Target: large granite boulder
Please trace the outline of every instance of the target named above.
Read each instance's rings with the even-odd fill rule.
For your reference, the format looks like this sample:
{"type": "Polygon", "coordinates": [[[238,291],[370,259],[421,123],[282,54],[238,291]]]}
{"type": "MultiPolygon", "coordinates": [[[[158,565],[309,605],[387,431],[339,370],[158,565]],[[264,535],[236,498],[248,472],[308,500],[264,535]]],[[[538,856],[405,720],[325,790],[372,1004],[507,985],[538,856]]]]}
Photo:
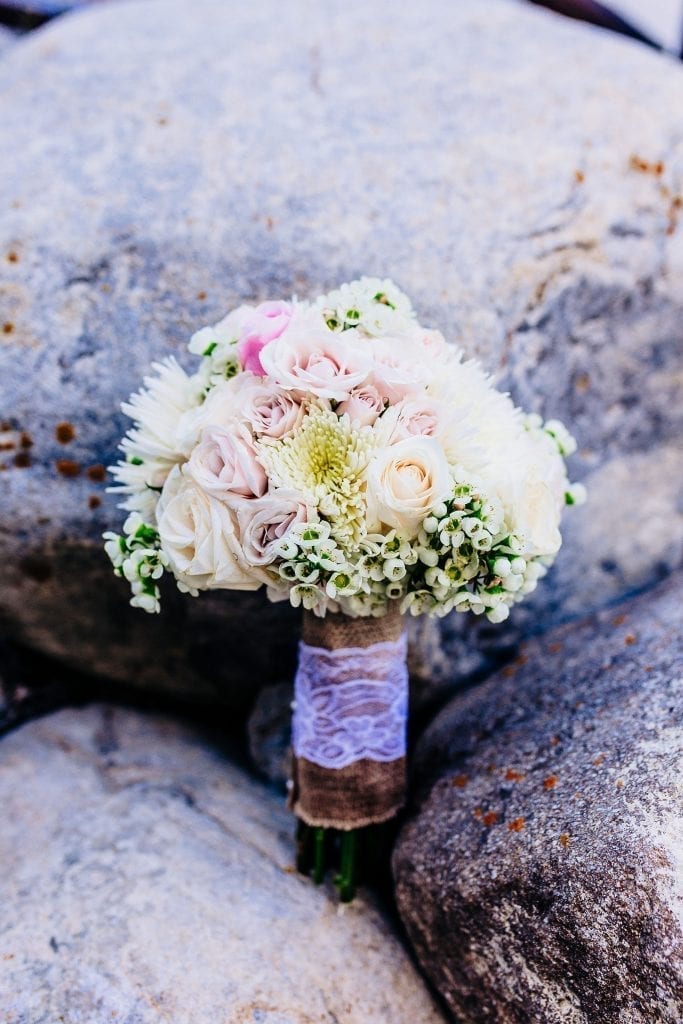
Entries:
{"type": "Polygon", "coordinates": [[[309,296],[362,272],[390,275],[413,295],[420,316],[478,355],[524,406],[564,418],[580,438],[574,474],[586,478],[595,500],[567,523],[567,550],[537,596],[500,630],[456,620],[421,632],[414,663],[434,699],[457,679],[481,672],[530,631],[596,606],[662,576],[682,552],[683,518],[677,505],[682,453],[672,445],[683,418],[680,352],[683,264],[681,193],[683,74],[676,63],[626,41],[507,0],[464,0],[454,5],[291,3],[284,21],[277,0],[227,6],[219,0],[170,0],[160,4],[116,3],[64,17],[14,46],[0,66],[0,182],[6,201],[0,214],[2,489],[0,493],[0,617],[20,641],[111,678],[209,699],[217,692],[238,712],[260,682],[274,682],[292,670],[296,618],[284,608],[268,609],[260,597],[181,597],[172,588],[156,621],[127,608],[126,586],[114,579],[100,550],[100,533],[120,519],[112,499],[103,499],[103,474],[125,425],[118,408],[154,358],[171,351],[184,361],[189,333],[240,301],[293,292],[309,296]],[[642,502],[667,528],[653,529],[642,502]]]}
{"type": "Polygon", "coordinates": [[[416,776],[422,794],[393,854],[398,908],[425,970],[462,1024],[678,1024],[683,1018],[683,642],[681,631],[683,580],[680,576],[621,608],[607,609],[580,626],[566,626],[526,645],[521,661],[446,707],[423,736],[416,757],[416,776]]]}
{"type": "Polygon", "coordinates": [[[399,941],[372,900],[363,896],[340,912],[334,896],[293,872],[292,821],[281,801],[228,763],[218,742],[167,719],[93,705],[85,710],[66,710],[15,731],[0,743],[0,804],[4,810],[0,839],[2,927],[0,1001],[7,1024],[66,1021],[201,1024],[221,1021],[248,1024],[303,1024],[338,1021],[347,1024],[435,1024],[442,1019],[399,941]]]}

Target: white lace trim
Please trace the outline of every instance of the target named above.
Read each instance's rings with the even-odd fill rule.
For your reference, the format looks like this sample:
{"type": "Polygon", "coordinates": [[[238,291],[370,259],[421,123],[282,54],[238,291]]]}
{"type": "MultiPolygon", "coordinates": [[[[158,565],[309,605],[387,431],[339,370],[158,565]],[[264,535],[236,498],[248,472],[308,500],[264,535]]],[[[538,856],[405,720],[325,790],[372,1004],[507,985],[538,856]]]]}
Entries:
{"type": "Polygon", "coordinates": [[[300,643],[298,668],[295,679],[295,697],[293,721],[293,746],[295,754],[325,768],[339,769],[364,758],[380,762],[389,762],[405,755],[408,702],[407,640],[404,633],[398,640],[382,642],[363,648],[341,648],[333,651],[300,643]]]}

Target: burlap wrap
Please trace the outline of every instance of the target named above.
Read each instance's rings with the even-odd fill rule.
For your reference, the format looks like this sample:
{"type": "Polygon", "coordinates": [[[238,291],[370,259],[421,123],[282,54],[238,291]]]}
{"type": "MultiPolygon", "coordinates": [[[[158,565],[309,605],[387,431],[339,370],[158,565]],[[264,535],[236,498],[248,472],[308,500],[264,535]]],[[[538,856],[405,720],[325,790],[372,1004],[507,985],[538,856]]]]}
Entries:
{"type": "MultiPolygon", "coordinates": [[[[300,819],[310,826],[350,830],[387,821],[401,809],[405,801],[406,779],[406,757],[387,762],[363,759],[339,769],[324,768],[305,758],[293,759],[293,776],[289,806],[300,819]]],[[[304,611],[302,638],[306,644],[331,650],[368,647],[379,642],[398,640],[403,630],[402,619],[397,609],[381,618],[352,618],[339,614],[328,614],[324,619],[304,611]]]]}

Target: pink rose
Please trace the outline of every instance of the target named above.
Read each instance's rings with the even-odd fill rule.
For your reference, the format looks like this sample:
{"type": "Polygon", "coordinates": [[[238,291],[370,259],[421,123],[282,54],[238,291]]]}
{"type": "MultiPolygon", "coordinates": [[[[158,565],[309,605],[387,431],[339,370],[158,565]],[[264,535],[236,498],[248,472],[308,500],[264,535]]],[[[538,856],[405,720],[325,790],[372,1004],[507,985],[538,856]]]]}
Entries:
{"type": "Polygon", "coordinates": [[[428,383],[423,362],[420,362],[418,351],[409,359],[405,348],[393,339],[383,338],[373,343],[372,348],[374,359],[372,374],[372,382],[383,398],[393,404],[412,394],[423,392],[428,383]]]}
{"type": "Polygon", "coordinates": [[[203,431],[201,443],[195,447],[187,465],[189,472],[198,485],[208,494],[226,501],[232,498],[253,498],[262,496],[267,488],[267,478],[264,470],[257,460],[251,436],[246,427],[236,424],[232,427],[209,426],[203,431]]]}
{"type": "Polygon", "coordinates": [[[291,395],[275,386],[245,375],[240,380],[234,407],[235,413],[249,424],[256,435],[279,439],[292,433],[300,424],[304,414],[304,407],[291,395]]]}
{"type": "Polygon", "coordinates": [[[255,500],[241,503],[237,506],[240,540],[244,557],[247,563],[253,566],[264,566],[272,563],[275,559],[274,545],[287,534],[293,524],[307,521],[308,514],[306,505],[302,503],[300,494],[293,490],[280,488],[255,500]]]}
{"type": "Polygon", "coordinates": [[[436,437],[442,432],[445,410],[441,403],[423,394],[406,398],[388,410],[382,420],[382,426],[387,444],[394,444],[409,437],[421,436],[426,437],[436,437]]]}
{"type": "Polygon", "coordinates": [[[260,304],[245,316],[240,326],[240,335],[237,347],[237,354],[243,369],[251,372],[258,376],[266,376],[259,357],[263,347],[281,335],[289,324],[293,311],[291,304],[283,301],[268,301],[260,304]]]}
{"type": "Polygon", "coordinates": [[[384,410],[385,402],[377,389],[369,383],[353,390],[347,399],[336,408],[339,415],[347,414],[352,422],[357,423],[361,426],[371,426],[384,410]]]}
{"type": "Polygon", "coordinates": [[[371,367],[371,363],[368,346],[334,333],[302,314],[291,321],[287,330],[261,351],[261,363],[266,373],[285,390],[306,393],[341,402],[348,398],[352,391],[366,381],[371,367]]]}

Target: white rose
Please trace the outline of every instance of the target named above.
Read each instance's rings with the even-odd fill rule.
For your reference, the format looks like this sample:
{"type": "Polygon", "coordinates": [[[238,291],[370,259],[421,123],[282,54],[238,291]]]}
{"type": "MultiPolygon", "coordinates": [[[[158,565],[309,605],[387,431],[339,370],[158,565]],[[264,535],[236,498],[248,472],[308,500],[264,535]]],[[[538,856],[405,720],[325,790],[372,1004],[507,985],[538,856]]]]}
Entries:
{"type": "Polygon", "coordinates": [[[282,335],[265,346],[260,353],[261,365],[267,375],[285,390],[306,393],[341,402],[348,398],[351,392],[366,381],[370,372],[371,362],[366,345],[331,332],[316,320],[303,314],[294,316],[282,335]]]}
{"type": "Polygon", "coordinates": [[[188,459],[195,446],[199,443],[202,432],[207,426],[225,427],[235,421],[239,407],[238,391],[240,376],[220,382],[212,387],[202,404],[190,410],[179,419],[176,434],[178,448],[188,459]]]}
{"type": "Polygon", "coordinates": [[[195,447],[187,465],[187,471],[207,493],[225,501],[237,498],[251,498],[263,496],[267,488],[266,472],[257,460],[252,437],[246,425],[234,424],[227,427],[210,426],[204,429],[200,444],[195,447]]]}
{"type": "Polygon", "coordinates": [[[242,502],[237,508],[237,513],[242,546],[245,559],[252,566],[263,566],[271,564],[277,558],[273,548],[276,542],[283,538],[295,523],[306,522],[308,518],[308,511],[298,492],[283,488],[279,488],[258,499],[242,502]]]}
{"type": "Polygon", "coordinates": [[[448,464],[440,446],[434,439],[427,437],[411,437],[379,451],[368,466],[367,479],[368,531],[375,532],[383,525],[396,528],[403,535],[414,536],[422,520],[433,506],[447,497],[452,489],[452,480],[448,464]]]}
{"type": "Polygon", "coordinates": [[[557,499],[546,482],[538,477],[533,477],[525,482],[515,510],[516,527],[525,542],[523,554],[531,556],[552,555],[558,551],[561,545],[561,535],[558,528],[560,515],[557,499]]]}
{"type": "Polygon", "coordinates": [[[420,328],[415,331],[413,336],[416,344],[422,348],[421,357],[427,357],[431,359],[444,361],[448,358],[449,352],[449,347],[442,333],[437,330],[420,328]]]}
{"type": "Polygon", "coordinates": [[[406,344],[406,339],[382,338],[372,342],[372,352],[374,360],[372,370],[372,382],[383,398],[394,404],[409,395],[413,395],[424,391],[431,379],[427,363],[419,358],[420,353],[414,350],[413,346],[406,344]]]}
{"type": "Polygon", "coordinates": [[[176,466],[169,476],[163,488],[157,508],[158,526],[162,548],[168,558],[170,567],[179,580],[194,589],[222,589],[255,590],[262,582],[254,577],[244,559],[236,532],[233,514],[227,505],[205,492],[183,468],[176,466]]]}

